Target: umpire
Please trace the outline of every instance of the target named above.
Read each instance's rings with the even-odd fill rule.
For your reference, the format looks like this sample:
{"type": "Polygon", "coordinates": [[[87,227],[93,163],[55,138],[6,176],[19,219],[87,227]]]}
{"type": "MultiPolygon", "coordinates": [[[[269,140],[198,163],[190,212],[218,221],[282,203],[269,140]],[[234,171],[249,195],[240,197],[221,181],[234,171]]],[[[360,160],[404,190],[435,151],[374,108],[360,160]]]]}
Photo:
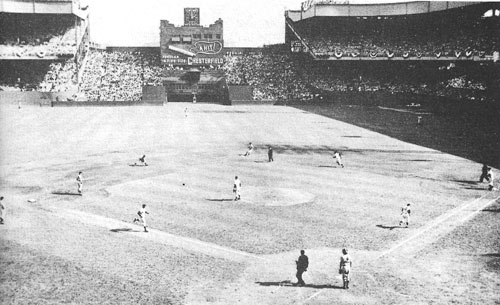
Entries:
{"type": "Polygon", "coordinates": [[[298,280],[297,286],[302,286],[306,285],[302,278],[302,274],[307,271],[308,265],[308,258],[305,254],[305,251],[303,250],[300,251],[301,254],[296,262],[297,270],[296,276],[298,280]]]}

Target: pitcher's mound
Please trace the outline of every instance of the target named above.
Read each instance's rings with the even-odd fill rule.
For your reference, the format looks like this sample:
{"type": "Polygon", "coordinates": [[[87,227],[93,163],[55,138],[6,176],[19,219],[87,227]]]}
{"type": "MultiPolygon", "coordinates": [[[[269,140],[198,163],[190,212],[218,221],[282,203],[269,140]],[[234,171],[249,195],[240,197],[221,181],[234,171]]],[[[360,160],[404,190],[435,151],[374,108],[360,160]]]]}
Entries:
{"type": "Polygon", "coordinates": [[[242,189],[242,201],[246,202],[250,202],[257,205],[270,206],[287,206],[301,204],[310,202],[314,200],[315,196],[312,194],[305,191],[301,190],[286,188],[277,188],[255,187],[248,187],[242,189]]]}

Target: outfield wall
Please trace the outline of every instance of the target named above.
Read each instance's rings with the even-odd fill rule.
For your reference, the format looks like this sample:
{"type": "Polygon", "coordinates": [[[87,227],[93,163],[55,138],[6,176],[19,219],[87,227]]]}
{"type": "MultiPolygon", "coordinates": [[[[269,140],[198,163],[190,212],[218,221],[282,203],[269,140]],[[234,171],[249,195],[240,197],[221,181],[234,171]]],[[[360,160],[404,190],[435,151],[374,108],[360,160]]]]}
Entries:
{"type": "Polygon", "coordinates": [[[51,103],[51,107],[99,107],[134,106],[162,106],[165,104],[159,101],[155,102],[135,101],[53,101],[51,103]]]}

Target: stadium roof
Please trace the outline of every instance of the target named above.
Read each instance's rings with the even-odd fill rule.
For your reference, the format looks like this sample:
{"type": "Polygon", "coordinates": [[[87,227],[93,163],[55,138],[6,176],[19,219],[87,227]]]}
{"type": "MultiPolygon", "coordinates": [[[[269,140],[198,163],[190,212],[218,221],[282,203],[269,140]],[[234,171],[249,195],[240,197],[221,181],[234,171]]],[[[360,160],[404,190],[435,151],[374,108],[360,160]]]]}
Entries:
{"type": "Polygon", "coordinates": [[[489,2],[475,2],[453,1],[421,1],[393,3],[365,4],[337,4],[333,1],[323,0],[310,0],[302,3],[302,10],[291,10],[286,12],[286,15],[294,21],[315,17],[362,17],[385,16],[395,16],[421,14],[449,10],[482,4],[486,4],[489,2]]]}
{"type": "Polygon", "coordinates": [[[9,13],[34,14],[73,14],[77,15],[81,18],[85,18],[88,13],[85,12],[86,8],[81,8],[79,0],[0,0],[0,12],[9,13]]]}

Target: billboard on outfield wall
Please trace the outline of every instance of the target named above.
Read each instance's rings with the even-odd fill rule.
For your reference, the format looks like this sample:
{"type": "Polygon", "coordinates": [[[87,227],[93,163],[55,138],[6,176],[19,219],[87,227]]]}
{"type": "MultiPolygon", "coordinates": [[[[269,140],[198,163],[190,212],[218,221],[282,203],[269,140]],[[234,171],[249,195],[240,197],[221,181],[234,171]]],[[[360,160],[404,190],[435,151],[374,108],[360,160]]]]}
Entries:
{"type": "Polygon", "coordinates": [[[200,13],[199,8],[187,8],[184,10],[185,24],[182,26],[176,26],[165,20],[161,20],[160,25],[160,41],[161,59],[163,64],[175,66],[206,66],[210,65],[215,66],[220,65],[224,63],[223,50],[224,46],[223,31],[223,22],[220,18],[212,24],[206,27],[199,25],[199,19],[200,13]]]}

